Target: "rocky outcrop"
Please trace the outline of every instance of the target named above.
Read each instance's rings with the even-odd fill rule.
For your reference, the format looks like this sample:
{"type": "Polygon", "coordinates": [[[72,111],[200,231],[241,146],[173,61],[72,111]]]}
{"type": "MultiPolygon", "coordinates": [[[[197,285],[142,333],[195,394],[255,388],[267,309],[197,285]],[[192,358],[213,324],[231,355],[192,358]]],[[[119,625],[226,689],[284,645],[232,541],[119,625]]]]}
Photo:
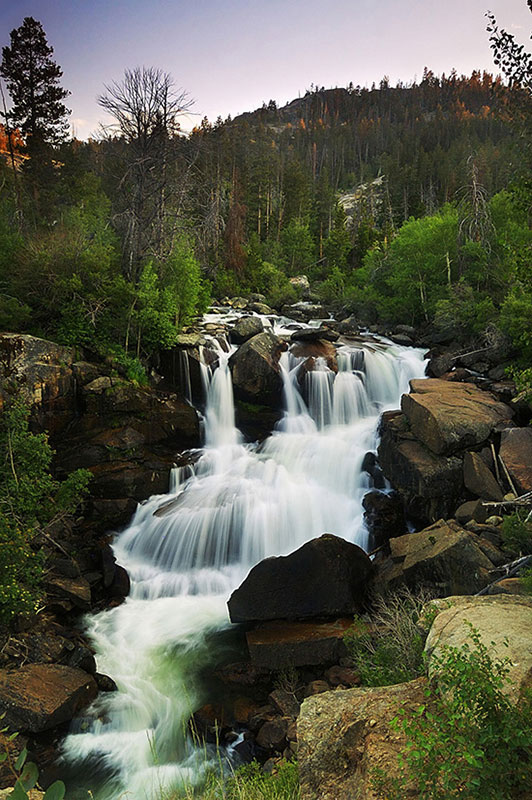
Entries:
{"type": "Polygon", "coordinates": [[[379,462],[386,477],[400,494],[404,502],[407,514],[412,519],[422,524],[443,517],[448,517],[457,506],[462,498],[463,488],[463,470],[462,459],[458,456],[445,456],[437,455],[415,438],[410,429],[407,418],[399,412],[385,412],[381,422],[381,439],[378,450],[379,462]]]}
{"type": "Polygon", "coordinates": [[[457,383],[435,379],[411,380],[411,393],[402,396],[401,409],[408,419],[412,433],[436,455],[449,455],[485,442],[495,428],[505,426],[514,414],[510,408],[471,384],[457,383]]]}
{"type": "Polygon", "coordinates": [[[280,339],[270,332],[263,332],[246,341],[231,357],[229,361],[236,397],[245,401],[280,408],[282,400],[282,380],[280,372],[279,358],[286,346],[280,339]]]}
{"type": "Polygon", "coordinates": [[[389,558],[379,564],[375,580],[375,585],[394,590],[404,586],[416,590],[423,586],[429,588],[440,596],[469,594],[480,590],[491,581],[489,571],[494,569],[501,554],[490,542],[485,542],[476,534],[463,528],[455,520],[445,521],[440,519],[437,523],[421,531],[390,539],[389,543],[391,554],[389,558]]]}
{"type": "Polygon", "coordinates": [[[374,769],[384,769],[390,778],[398,774],[398,758],[407,740],[401,731],[391,731],[390,722],[400,713],[412,711],[426,701],[424,691],[427,680],[420,678],[409,683],[375,688],[358,688],[325,692],[304,700],[297,725],[298,758],[301,792],[301,800],[376,800],[371,786],[374,769]]]}
{"type": "Polygon", "coordinates": [[[532,687],[532,598],[504,595],[476,597],[448,597],[436,603],[442,610],[436,617],[426,640],[425,651],[429,658],[429,671],[434,673],[435,667],[434,659],[440,654],[442,647],[461,648],[465,645],[474,648],[471,638],[471,630],[475,631],[489,650],[492,659],[506,662],[508,667],[508,678],[510,682],[501,687],[516,702],[523,691],[532,687]]]}
{"type": "Polygon", "coordinates": [[[251,622],[280,619],[292,620],[349,615],[360,609],[367,583],[372,567],[371,561],[361,548],[338,537],[326,534],[307,543],[288,556],[267,558],[255,566],[241,585],[232,594],[227,604],[232,622],[251,622]]]}
{"type": "Polygon", "coordinates": [[[31,664],[20,668],[16,671],[0,670],[0,711],[5,714],[5,721],[13,730],[36,733],[48,730],[72,719],[78,711],[89,703],[96,697],[97,687],[94,679],[81,670],[54,664],[31,664]]]}
{"type": "Polygon", "coordinates": [[[264,326],[262,320],[256,316],[244,316],[239,319],[230,330],[229,333],[230,340],[235,344],[242,344],[248,340],[264,331],[264,326]]]}
{"type": "Polygon", "coordinates": [[[464,484],[466,488],[479,498],[498,502],[503,499],[503,492],[495,477],[479,453],[473,452],[467,452],[464,457],[464,484]]]}

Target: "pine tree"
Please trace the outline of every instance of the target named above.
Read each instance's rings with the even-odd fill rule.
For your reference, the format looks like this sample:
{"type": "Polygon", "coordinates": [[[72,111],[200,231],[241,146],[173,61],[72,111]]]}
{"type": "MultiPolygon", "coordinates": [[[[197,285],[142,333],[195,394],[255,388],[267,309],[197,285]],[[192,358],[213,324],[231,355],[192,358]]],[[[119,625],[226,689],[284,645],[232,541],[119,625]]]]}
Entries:
{"type": "Polygon", "coordinates": [[[9,114],[12,124],[20,129],[27,141],[27,147],[30,155],[36,144],[56,144],[64,139],[68,131],[66,117],[70,113],[62,101],[70,94],[58,84],[63,70],[52,60],[53,48],[48,45],[41,23],[30,17],[26,17],[21,26],[10,33],[11,45],[2,48],[2,62],[0,66],[0,73],[5,80],[13,104],[9,114]]]}

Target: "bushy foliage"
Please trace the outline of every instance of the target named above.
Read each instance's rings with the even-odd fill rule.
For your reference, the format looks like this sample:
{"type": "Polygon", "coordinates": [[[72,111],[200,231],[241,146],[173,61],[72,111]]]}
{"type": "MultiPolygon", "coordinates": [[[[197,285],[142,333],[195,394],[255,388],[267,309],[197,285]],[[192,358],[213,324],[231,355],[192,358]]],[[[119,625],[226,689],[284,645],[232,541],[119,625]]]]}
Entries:
{"type": "Polygon", "coordinates": [[[297,800],[300,796],[298,768],[296,762],[281,762],[273,774],[266,774],[260,765],[256,762],[243,766],[233,773],[229,777],[216,773],[211,774],[203,788],[199,791],[191,789],[175,796],[171,800],[227,800],[297,800]]]}
{"type": "MultiPolygon", "coordinates": [[[[38,786],[39,770],[35,763],[27,760],[28,752],[25,746],[14,759],[11,755],[11,743],[18,737],[18,732],[10,733],[7,726],[0,730],[0,735],[4,742],[4,750],[0,755],[0,763],[3,767],[3,772],[11,775],[14,785],[13,789],[8,796],[14,800],[29,800],[29,792],[38,786]]],[[[66,788],[62,781],[56,779],[46,790],[43,795],[43,800],[63,800],[66,788]]],[[[6,715],[2,714],[0,720],[6,715]]]]}
{"type": "Polygon", "coordinates": [[[38,540],[42,528],[61,513],[74,511],[84,497],[91,476],[87,470],[78,470],[72,473],[62,482],[56,481],[49,472],[53,451],[48,442],[46,434],[34,434],[29,431],[29,411],[19,399],[7,404],[0,420],[0,451],[4,455],[0,465],[0,622],[7,623],[17,614],[27,614],[34,611],[39,597],[43,563],[38,540]]]}
{"type": "Polygon", "coordinates": [[[505,549],[517,555],[527,555],[532,554],[532,519],[528,520],[528,511],[518,511],[505,517],[502,524],[502,541],[505,549]]]}
{"type": "Polygon", "coordinates": [[[431,670],[433,676],[426,692],[426,703],[418,707],[412,715],[402,713],[393,723],[394,729],[406,735],[407,743],[399,758],[400,776],[393,781],[382,772],[375,772],[374,785],[378,796],[387,800],[401,800],[413,792],[422,800],[451,800],[458,797],[467,800],[519,800],[529,788],[532,775],[532,694],[527,691],[516,706],[504,691],[509,682],[508,660],[494,659],[476,631],[472,629],[469,642],[460,648],[445,646],[432,657],[431,670]]]}

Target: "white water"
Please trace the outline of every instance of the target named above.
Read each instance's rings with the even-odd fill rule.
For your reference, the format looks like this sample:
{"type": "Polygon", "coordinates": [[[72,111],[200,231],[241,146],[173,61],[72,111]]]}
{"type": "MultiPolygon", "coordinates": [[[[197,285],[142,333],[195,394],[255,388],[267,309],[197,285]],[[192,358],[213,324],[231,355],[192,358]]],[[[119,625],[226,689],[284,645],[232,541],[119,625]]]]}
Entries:
{"type": "Polygon", "coordinates": [[[64,756],[80,770],[106,769],[106,781],[94,793],[99,800],[127,796],[137,800],[154,800],[166,789],[200,779],[206,754],[195,749],[184,734],[187,719],[202,701],[196,694],[194,671],[207,658],[205,638],[208,632],[228,625],[226,601],[254,564],[266,556],[289,553],[312,538],[328,531],[365,547],[367,542],[360,501],[369,487],[369,476],[360,470],[365,453],[376,448],[376,426],[381,410],[397,407],[410,379],[424,375],[421,351],[377,344],[338,349],[339,373],[332,373],[321,358],[299,387],[298,372],[302,361],[285,352],[281,358],[286,412],[272,436],[259,447],[244,444],[235,426],[232,387],[226,356],[220,348],[219,367],[213,373],[205,367],[205,448],[195,466],[174,471],[168,495],[153,497],[139,506],[130,525],[115,542],[116,559],[127,568],[132,580],[131,593],[124,604],[87,620],[97,657],[99,671],[114,677],[120,692],[99,698],[86,729],[67,737],[64,756]]]}

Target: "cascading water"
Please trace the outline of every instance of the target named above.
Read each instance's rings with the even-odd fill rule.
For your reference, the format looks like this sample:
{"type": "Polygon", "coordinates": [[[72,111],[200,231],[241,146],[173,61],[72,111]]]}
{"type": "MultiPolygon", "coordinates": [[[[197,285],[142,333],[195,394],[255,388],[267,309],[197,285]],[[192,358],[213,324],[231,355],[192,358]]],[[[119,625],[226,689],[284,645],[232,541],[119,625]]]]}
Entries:
{"type": "Polygon", "coordinates": [[[96,651],[99,671],[113,676],[120,691],[98,699],[90,718],[64,741],[65,761],[92,775],[90,787],[98,800],[113,800],[126,793],[131,798],[153,800],[170,787],[200,779],[206,755],[194,747],[184,733],[189,715],[201,703],[193,676],[207,656],[206,635],[228,625],[226,601],[254,564],[266,556],[289,553],[310,539],[328,531],[365,547],[368,541],[362,518],[362,497],[369,487],[369,476],[360,469],[365,453],[376,450],[376,425],[381,410],[396,407],[411,378],[424,375],[421,351],[384,344],[368,344],[338,348],[338,373],[332,372],[323,359],[316,359],[315,369],[305,375],[303,395],[297,378],[303,360],[285,352],[281,358],[286,412],[273,434],[260,446],[244,444],[234,421],[234,406],[228,356],[219,346],[217,369],[204,368],[205,408],[205,447],[194,466],[174,470],[168,495],[153,497],[139,506],[130,526],[118,537],[114,547],[118,562],[125,566],[131,577],[131,593],[124,604],[88,619],[89,632],[96,651]]]}

